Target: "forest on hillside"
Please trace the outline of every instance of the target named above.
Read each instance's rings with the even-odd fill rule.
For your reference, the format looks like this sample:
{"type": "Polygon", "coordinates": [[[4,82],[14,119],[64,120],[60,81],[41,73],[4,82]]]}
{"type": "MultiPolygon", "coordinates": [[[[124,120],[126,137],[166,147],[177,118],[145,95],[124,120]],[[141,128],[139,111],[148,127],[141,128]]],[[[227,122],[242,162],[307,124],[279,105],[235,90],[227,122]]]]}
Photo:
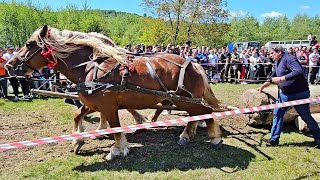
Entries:
{"type": "Polygon", "coordinates": [[[84,7],[79,8],[73,5],[69,5],[62,9],[55,11],[48,7],[40,7],[30,3],[18,3],[14,1],[8,3],[4,2],[0,2],[0,47],[4,47],[7,44],[12,44],[16,46],[22,46],[24,43],[35,30],[46,24],[61,30],[65,29],[86,32],[99,32],[111,38],[120,46],[125,46],[128,44],[136,44],[143,43],[147,45],[166,44],[173,42],[177,45],[184,44],[188,38],[191,41],[193,46],[209,46],[213,47],[220,46],[225,46],[228,42],[249,41],[259,41],[263,44],[269,41],[276,40],[306,39],[308,34],[312,33],[316,35],[320,34],[320,16],[310,17],[304,14],[298,14],[291,20],[285,16],[281,16],[276,18],[267,18],[262,22],[249,15],[238,17],[222,17],[222,21],[198,21],[182,19],[179,22],[173,19],[160,18],[153,16],[140,16],[136,14],[127,13],[110,10],[96,10],[84,7]]]}

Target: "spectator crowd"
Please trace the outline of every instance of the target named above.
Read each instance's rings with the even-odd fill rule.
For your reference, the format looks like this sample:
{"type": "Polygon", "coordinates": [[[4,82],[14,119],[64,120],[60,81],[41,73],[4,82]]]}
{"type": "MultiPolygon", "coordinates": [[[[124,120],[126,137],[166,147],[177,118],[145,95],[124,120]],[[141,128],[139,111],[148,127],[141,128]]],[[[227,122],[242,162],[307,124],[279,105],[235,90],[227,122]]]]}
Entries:
{"type": "MultiPolygon", "coordinates": [[[[173,46],[171,43],[166,46],[160,45],[150,46],[146,46],[143,44],[139,44],[133,48],[131,45],[126,46],[127,50],[132,51],[135,53],[150,53],[163,52],[175,54],[192,61],[192,62],[201,64],[206,71],[208,76],[208,79],[215,82],[230,83],[259,83],[264,82],[273,70],[274,62],[270,54],[270,49],[263,46],[259,48],[253,47],[239,51],[235,48],[231,49],[231,50],[226,47],[216,48],[208,47],[204,46],[200,47],[192,47],[187,43],[182,46],[173,46]]],[[[305,70],[305,76],[309,83],[313,84],[317,83],[317,78],[320,74],[319,69],[319,53],[318,49],[320,48],[316,43],[314,46],[308,46],[290,47],[286,49],[286,53],[296,57],[305,70]]]]}

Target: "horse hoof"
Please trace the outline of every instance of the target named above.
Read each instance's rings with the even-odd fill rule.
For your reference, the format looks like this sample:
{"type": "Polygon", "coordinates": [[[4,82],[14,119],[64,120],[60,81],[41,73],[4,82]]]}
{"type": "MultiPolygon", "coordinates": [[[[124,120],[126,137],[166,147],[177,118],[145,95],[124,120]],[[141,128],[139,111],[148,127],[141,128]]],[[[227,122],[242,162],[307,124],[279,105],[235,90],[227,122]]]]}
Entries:
{"type": "Polygon", "coordinates": [[[74,145],[74,152],[75,154],[79,154],[79,152],[81,148],[85,143],[84,140],[80,140],[76,141],[76,143],[74,145]]]}
{"type": "Polygon", "coordinates": [[[115,154],[111,152],[103,158],[107,161],[111,161],[117,158],[122,157],[122,155],[120,154],[115,154]]]}
{"type": "Polygon", "coordinates": [[[113,155],[112,153],[108,153],[110,154],[106,155],[104,159],[107,161],[110,161],[116,158],[117,157],[119,156],[113,155]]]}
{"type": "Polygon", "coordinates": [[[206,123],[203,121],[198,121],[197,123],[197,127],[203,128],[207,127],[206,123]]]}
{"type": "Polygon", "coordinates": [[[182,146],[186,146],[187,145],[189,141],[183,138],[184,139],[180,139],[177,141],[177,145],[178,144],[182,146]]]}
{"type": "Polygon", "coordinates": [[[216,144],[212,144],[212,148],[215,150],[218,150],[222,148],[223,144],[223,140],[220,141],[220,142],[216,144]]]}

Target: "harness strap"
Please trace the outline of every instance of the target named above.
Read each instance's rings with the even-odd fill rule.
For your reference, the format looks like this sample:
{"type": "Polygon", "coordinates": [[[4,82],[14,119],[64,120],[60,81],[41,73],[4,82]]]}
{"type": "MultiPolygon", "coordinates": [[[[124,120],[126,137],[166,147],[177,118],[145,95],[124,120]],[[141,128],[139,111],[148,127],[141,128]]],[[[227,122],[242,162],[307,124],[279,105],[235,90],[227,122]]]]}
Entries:
{"type": "Polygon", "coordinates": [[[159,56],[155,56],[155,57],[160,58],[166,61],[176,65],[177,66],[182,68],[184,66],[180,64],[175,62],[163,57],[159,56]]]}
{"type": "Polygon", "coordinates": [[[128,66],[125,66],[123,70],[122,68],[122,74],[120,88],[121,91],[125,90],[127,87],[127,79],[129,75],[129,70],[128,66]]]}
{"type": "Polygon", "coordinates": [[[93,80],[97,79],[98,70],[96,64],[98,63],[94,62],[93,71],[94,71],[93,74],[93,80]]]}
{"type": "Polygon", "coordinates": [[[143,57],[146,61],[146,65],[148,66],[151,71],[149,72],[153,75],[152,76],[156,78],[161,86],[164,90],[164,91],[169,92],[168,90],[159,77],[155,70],[152,66],[148,58],[144,57],[143,57]]]}
{"type": "MultiPolygon", "coordinates": [[[[97,80],[97,81],[101,79],[110,75],[114,70],[120,66],[120,63],[116,63],[111,69],[107,71],[102,68],[99,66],[97,68],[96,64],[94,67],[97,69],[95,71],[98,71],[98,69],[103,71],[104,73],[105,71],[104,75],[100,76],[102,77],[98,77],[95,79],[92,80],[97,80]]],[[[98,72],[94,72],[96,73],[98,72]]]]}
{"type": "Polygon", "coordinates": [[[192,60],[188,60],[186,59],[182,66],[179,67],[181,67],[178,81],[178,85],[176,90],[175,93],[178,93],[182,91],[180,90],[183,90],[187,92],[192,96],[192,94],[188,91],[185,89],[183,82],[184,82],[184,80],[186,68],[189,64],[191,61],[192,60]]]}
{"type": "Polygon", "coordinates": [[[88,64],[92,62],[93,61],[87,61],[85,62],[71,68],[72,69],[74,69],[88,64]]]}

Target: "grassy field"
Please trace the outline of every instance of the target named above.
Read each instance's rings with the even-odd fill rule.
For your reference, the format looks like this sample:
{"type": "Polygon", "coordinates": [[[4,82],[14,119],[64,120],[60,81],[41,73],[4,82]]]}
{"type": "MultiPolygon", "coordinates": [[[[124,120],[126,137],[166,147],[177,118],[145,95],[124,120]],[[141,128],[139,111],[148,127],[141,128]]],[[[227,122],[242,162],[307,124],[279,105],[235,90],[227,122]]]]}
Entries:
{"type": "MultiPolygon", "coordinates": [[[[103,157],[114,143],[112,139],[102,141],[87,139],[85,145],[79,155],[72,154],[71,142],[64,142],[8,151],[0,153],[0,179],[320,179],[320,150],[312,147],[312,139],[306,134],[299,133],[293,125],[285,125],[279,147],[266,147],[261,141],[261,137],[268,137],[270,127],[256,128],[246,126],[246,119],[242,115],[221,119],[220,123],[224,131],[224,145],[220,150],[213,149],[207,141],[206,128],[199,128],[195,139],[184,148],[175,143],[184,126],[178,126],[145,130],[126,135],[131,145],[130,154],[124,158],[119,158],[111,162],[104,162],[103,157]]],[[[58,135],[69,134],[72,128],[72,118],[75,107],[64,103],[62,99],[37,99],[32,102],[16,102],[18,103],[0,101],[0,144],[23,140],[29,140],[58,135]]],[[[211,86],[222,103],[239,107],[241,93],[248,89],[258,87],[258,85],[243,85],[220,84],[211,86]]],[[[99,114],[95,113],[87,118],[85,124],[88,130],[96,128],[99,114]]],[[[124,125],[135,124],[130,115],[125,111],[121,111],[120,116],[124,125]]],[[[177,112],[170,116],[161,116],[160,120],[177,117],[177,112]]],[[[151,110],[140,111],[147,115],[151,110]]]]}

